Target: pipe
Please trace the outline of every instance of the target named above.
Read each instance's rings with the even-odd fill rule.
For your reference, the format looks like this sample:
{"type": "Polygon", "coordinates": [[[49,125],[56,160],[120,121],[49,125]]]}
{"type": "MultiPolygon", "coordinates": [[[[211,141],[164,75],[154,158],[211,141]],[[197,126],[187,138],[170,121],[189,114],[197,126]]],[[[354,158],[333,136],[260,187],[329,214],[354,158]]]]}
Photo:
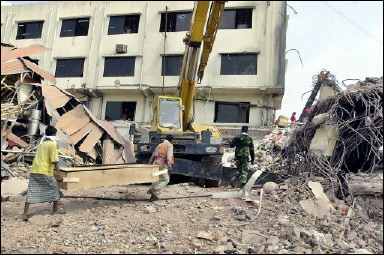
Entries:
{"type": "Polygon", "coordinates": [[[29,120],[28,129],[28,133],[29,135],[33,135],[36,134],[39,126],[41,114],[41,111],[36,109],[32,109],[30,113],[30,118],[27,120],[29,120]]]}
{"type": "Polygon", "coordinates": [[[142,55],[141,72],[140,76],[139,89],[144,98],[143,105],[142,122],[144,122],[144,120],[146,112],[146,107],[147,97],[143,91],[142,84],[143,77],[144,59],[144,53],[146,34],[147,32],[148,16],[149,2],[147,2],[146,7],[146,16],[144,32],[143,40],[142,55]]]}

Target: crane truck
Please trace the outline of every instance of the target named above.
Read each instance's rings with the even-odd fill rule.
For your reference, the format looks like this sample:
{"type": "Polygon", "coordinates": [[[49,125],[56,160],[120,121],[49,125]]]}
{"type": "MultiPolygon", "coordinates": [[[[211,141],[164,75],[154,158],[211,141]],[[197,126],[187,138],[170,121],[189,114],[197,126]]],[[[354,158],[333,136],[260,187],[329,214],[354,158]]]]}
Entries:
{"type": "Polygon", "coordinates": [[[201,185],[208,180],[215,185],[219,185],[222,173],[222,167],[221,163],[224,150],[222,143],[221,135],[218,129],[213,126],[204,125],[195,122],[192,113],[193,102],[196,82],[201,82],[215,39],[224,9],[225,1],[197,1],[193,10],[189,30],[183,40],[185,44],[185,48],[177,90],[177,97],[171,96],[157,96],[153,104],[153,118],[151,122],[151,128],[148,141],[137,143],[136,157],[139,163],[147,164],[151,155],[155,149],[165,138],[169,134],[174,135],[174,149],[175,163],[173,167],[173,174],[183,175],[195,178],[201,185]],[[201,47],[202,49],[200,59],[199,57],[201,47]]]}

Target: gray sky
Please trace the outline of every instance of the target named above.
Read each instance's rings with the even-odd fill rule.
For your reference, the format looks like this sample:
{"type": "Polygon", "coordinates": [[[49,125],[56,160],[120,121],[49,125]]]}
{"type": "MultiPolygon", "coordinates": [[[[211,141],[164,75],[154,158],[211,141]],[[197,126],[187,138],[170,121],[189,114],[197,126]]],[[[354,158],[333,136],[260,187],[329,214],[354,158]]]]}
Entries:
{"type": "MultiPolygon", "coordinates": [[[[381,77],[383,73],[383,1],[288,1],[288,5],[294,9],[287,7],[287,14],[289,15],[286,50],[295,49],[300,52],[303,66],[300,61],[299,56],[296,51],[289,51],[286,55],[288,62],[286,73],[285,92],[281,110],[277,111],[277,117],[282,114],[289,117],[295,110],[299,116],[310,94],[306,94],[301,98],[304,93],[312,89],[312,77],[324,69],[330,71],[340,83],[346,79],[359,79],[363,80],[367,77],[381,77]]],[[[45,1],[7,1],[14,4],[41,2],[45,1]]],[[[346,81],[345,84],[352,84],[356,81],[346,81]]]]}

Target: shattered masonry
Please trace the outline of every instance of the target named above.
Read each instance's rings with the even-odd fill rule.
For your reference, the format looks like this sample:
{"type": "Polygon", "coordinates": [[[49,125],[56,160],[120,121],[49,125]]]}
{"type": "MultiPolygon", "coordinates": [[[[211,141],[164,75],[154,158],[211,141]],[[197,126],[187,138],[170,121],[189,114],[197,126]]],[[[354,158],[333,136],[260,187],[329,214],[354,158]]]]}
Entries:
{"type": "MultiPolygon", "coordinates": [[[[68,166],[88,164],[133,163],[135,159],[132,150],[123,150],[131,145],[119,134],[111,123],[97,119],[80,101],[70,94],[49,83],[54,84],[55,80],[53,75],[31,62],[29,56],[50,50],[40,45],[33,45],[23,48],[16,48],[12,45],[1,44],[1,69],[2,81],[1,85],[2,149],[2,154],[5,163],[11,163],[26,157],[33,157],[33,153],[47,125],[54,125],[58,130],[58,149],[63,164],[68,166]]],[[[2,166],[2,177],[4,172],[2,166]]]]}

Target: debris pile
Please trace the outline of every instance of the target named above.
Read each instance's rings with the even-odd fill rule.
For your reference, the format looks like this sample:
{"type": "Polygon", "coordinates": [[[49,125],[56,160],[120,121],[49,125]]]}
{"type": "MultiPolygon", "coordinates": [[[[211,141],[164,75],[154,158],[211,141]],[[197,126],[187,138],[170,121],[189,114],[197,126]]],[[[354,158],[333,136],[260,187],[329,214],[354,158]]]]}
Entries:
{"type": "Polygon", "coordinates": [[[50,49],[38,45],[34,45],[23,48],[16,48],[12,45],[1,44],[1,73],[2,77],[1,86],[1,115],[2,119],[1,126],[2,176],[10,175],[10,168],[7,164],[26,162],[31,163],[37,146],[45,132],[45,128],[49,125],[55,126],[58,130],[57,137],[59,156],[62,165],[67,166],[90,164],[133,163],[135,160],[131,143],[125,140],[111,123],[96,118],[91,111],[72,95],[51,84],[56,83],[53,75],[31,62],[30,55],[42,53],[50,49]]]}
{"type": "Polygon", "coordinates": [[[380,149],[383,144],[383,109],[382,105],[383,89],[383,78],[368,78],[364,81],[347,87],[347,89],[334,95],[318,101],[308,115],[308,120],[305,125],[296,129],[288,145],[283,151],[285,162],[285,170],[294,175],[305,173],[311,176],[323,176],[330,179],[333,184],[342,187],[339,191],[341,197],[348,195],[345,173],[371,173],[383,169],[378,167],[382,161],[380,149]]]}

